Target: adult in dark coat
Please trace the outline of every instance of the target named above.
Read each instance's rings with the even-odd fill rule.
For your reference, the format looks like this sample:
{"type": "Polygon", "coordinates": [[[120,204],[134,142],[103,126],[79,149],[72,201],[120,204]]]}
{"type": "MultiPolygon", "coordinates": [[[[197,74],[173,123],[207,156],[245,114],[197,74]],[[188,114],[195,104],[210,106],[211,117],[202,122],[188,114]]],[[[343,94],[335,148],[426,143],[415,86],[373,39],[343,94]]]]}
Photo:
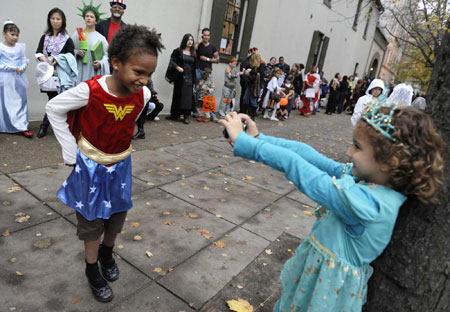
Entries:
{"type": "Polygon", "coordinates": [[[339,73],[336,73],[334,77],[330,82],[329,87],[329,94],[326,109],[326,114],[330,115],[336,111],[336,107],[339,99],[339,94],[340,94],[339,90],[340,82],[340,78],[341,78],[339,73]]]}
{"type": "Polygon", "coordinates": [[[123,0],[118,0],[116,1],[110,1],[110,7],[111,17],[96,24],[96,31],[103,35],[107,40],[109,44],[112,38],[118,30],[127,24],[122,21],[122,17],[126,8],[126,5],[123,0]]]}
{"type": "Polygon", "coordinates": [[[348,78],[347,76],[344,76],[339,86],[339,97],[337,111],[338,114],[342,113],[342,112],[344,108],[344,102],[347,96],[349,91],[349,87],[348,78]]]}
{"type": "MultiPolygon", "coordinates": [[[[240,101],[239,103],[240,111],[238,112],[246,114],[248,111],[248,107],[247,103],[244,102],[244,97],[247,87],[248,83],[248,79],[249,78],[244,75],[240,75],[240,84],[241,88],[240,101]]],[[[252,48],[248,50],[248,55],[246,59],[240,64],[240,72],[245,72],[246,69],[250,68],[250,56],[252,53],[253,49],[258,49],[256,48],[252,48]]]]}
{"type": "Polygon", "coordinates": [[[184,123],[189,125],[189,117],[192,110],[195,109],[195,98],[193,90],[196,83],[196,72],[194,40],[192,34],[185,34],[178,49],[173,50],[166,75],[166,79],[174,85],[172,101],[169,119],[176,120],[182,115],[184,116],[184,123]]]}

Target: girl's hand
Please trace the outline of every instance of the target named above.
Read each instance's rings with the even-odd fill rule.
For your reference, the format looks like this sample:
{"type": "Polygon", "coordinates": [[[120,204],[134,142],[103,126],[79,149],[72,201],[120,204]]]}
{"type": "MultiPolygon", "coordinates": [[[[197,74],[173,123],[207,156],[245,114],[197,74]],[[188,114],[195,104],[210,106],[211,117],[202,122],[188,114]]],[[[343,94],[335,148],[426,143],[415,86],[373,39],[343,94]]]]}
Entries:
{"type": "Polygon", "coordinates": [[[101,65],[99,61],[94,61],[93,64],[94,69],[97,70],[101,67],[101,65]]]}
{"type": "Polygon", "coordinates": [[[57,62],[56,59],[53,59],[51,64],[49,65],[54,66],[58,63],[57,62]]]}
{"type": "Polygon", "coordinates": [[[184,71],[184,69],[182,67],[178,66],[176,68],[179,73],[183,73],[184,71]]]}
{"type": "Polygon", "coordinates": [[[40,60],[38,61],[45,62],[46,62],[46,58],[44,56],[40,56],[38,59],[40,60]]]}
{"type": "Polygon", "coordinates": [[[246,126],[247,124],[247,128],[246,132],[247,134],[256,138],[258,137],[259,133],[256,124],[251,118],[251,117],[245,114],[240,114],[238,115],[244,123],[245,122],[246,126]]]}
{"type": "Polygon", "coordinates": [[[80,49],[79,51],[78,49],[77,55],[81,57],[84,57],[85,53],[85,51],[80,49]]]}
{"type": "Polygon", "coordinates": [[[243,130],[243,125],[242,120],[247,124],[247,134],[248,134],[254,137],[257,137],[259,133],[255,123],[251,119],[248,115],[242,114],[238,114],[235,112],[233,112],[227,115],[226,115],[224,119],[219,120],[219,124],[222,124],[227,130],[229,137],[228,141],[231,143],[234,143],[237,137],[243,130]]]}
{"type": "Polygon", "coordinates": [[[19,74],[23,71],[19,68],[16,68],[15,70],[16,74],[19,74]]]}

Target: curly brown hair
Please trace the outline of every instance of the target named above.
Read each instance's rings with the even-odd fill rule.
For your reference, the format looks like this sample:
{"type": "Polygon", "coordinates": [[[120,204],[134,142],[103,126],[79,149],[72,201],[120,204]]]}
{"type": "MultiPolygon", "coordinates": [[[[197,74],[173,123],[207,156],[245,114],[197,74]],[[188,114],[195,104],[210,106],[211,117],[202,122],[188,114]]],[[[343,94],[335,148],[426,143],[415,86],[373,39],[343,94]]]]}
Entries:
{"type": "Polygon", "coordinates": [[[108,54],[110,61],[112,57],[117,57],[121,62],[125,63],[131,55],[135,54],[148,53],[155,56],[158,56],[158,52],[165,48],[161,42],[160,35],[154,28],[150,30],[147,26],[132,25],[128,25],[121,27],[119,31],[114,36],[108,48],[108,54]]]}
{"type": "MultiPolygon", "coordinates": [[[[361,118],[359,122],[366,133],[374,149],[374,156],[376,161],[388,165],[390,169],[389,186],[395,190],[400,192],[407,196],[415,196],[421,201],[425,203],[432,202],[437,202],[437,194],[443,184],[443,170],[444,166],[443,155],[443,141],[431,118],[423,112],[409,106],[396,108],[393,115],[391,124],[395,127],[392,137],[396,139],[397,143],[389,140],[381,133],[361,118]]],[[[388,115],[393,107],[380,107],[378,112],[388,115]]]]}

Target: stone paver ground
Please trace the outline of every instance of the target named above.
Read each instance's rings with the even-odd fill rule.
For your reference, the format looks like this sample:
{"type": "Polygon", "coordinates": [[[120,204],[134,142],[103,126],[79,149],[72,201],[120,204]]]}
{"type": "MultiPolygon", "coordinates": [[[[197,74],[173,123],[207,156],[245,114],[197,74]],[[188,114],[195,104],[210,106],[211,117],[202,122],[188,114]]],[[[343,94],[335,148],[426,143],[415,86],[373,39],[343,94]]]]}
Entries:
{"type": "MultiPolygon", "coordinates": [[[[230,145],[221,137],[222,129],[217,124],[193,122],[189,125],[163,120],[145,124],[147,139],[133,142],[133,191],[134,208],[129,211],[122,233],[118,237],[115,248],[115,255],[121,271],[121,279],[111,284],[116,298],[110,303],[103,304],[96,301],[90,293],[84,274],[83,248],[76,236],[76,220],[73,210],[56,199],[56,192],[72,169],[62,164],[60,148],[51,131],[46,138],[29,140],[19,135],[0,134],[0,238],[0,311],[204,311],[209,312],[228,311],[226,300],[241,298],[249,301],[257,311],[271,311],[280,293],[278,277],[284,263],[296,248],[301,238],[307,235],[314,221],[310,214],[316,206],[279,172],[259,163],[234,157],[230,145]]],[[[348,115],[317,115],[305,119],[294,112],[286,122],[272,122],[258,118],[258,126],[263,133],[307,142],[326,155],[340,161],[346,161],[345,151],[351,141],[351,127],[348,115]]],[[[32,122],[31,129],[36,130],[40,123],[32,122]]]]}

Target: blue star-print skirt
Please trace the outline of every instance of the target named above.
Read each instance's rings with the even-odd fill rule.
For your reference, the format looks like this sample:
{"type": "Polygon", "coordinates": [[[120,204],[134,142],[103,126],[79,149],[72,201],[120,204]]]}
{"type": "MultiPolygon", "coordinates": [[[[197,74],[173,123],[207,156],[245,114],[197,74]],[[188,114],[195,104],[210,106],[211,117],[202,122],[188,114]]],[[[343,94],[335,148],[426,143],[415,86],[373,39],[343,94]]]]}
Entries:
{"type": "Polygon", "coordinates": [[[131,197],[131,155],[122,161],[111,166],[107,166],[99,164],[90,159],[78,149],[75,167],[69,176],[64,182],[57,194],[58,198],[67,205],[73,208],[87,219],[91,221],[98,218],[107,219],[113,214],[131,209],[133,205],[131,197]]]}

